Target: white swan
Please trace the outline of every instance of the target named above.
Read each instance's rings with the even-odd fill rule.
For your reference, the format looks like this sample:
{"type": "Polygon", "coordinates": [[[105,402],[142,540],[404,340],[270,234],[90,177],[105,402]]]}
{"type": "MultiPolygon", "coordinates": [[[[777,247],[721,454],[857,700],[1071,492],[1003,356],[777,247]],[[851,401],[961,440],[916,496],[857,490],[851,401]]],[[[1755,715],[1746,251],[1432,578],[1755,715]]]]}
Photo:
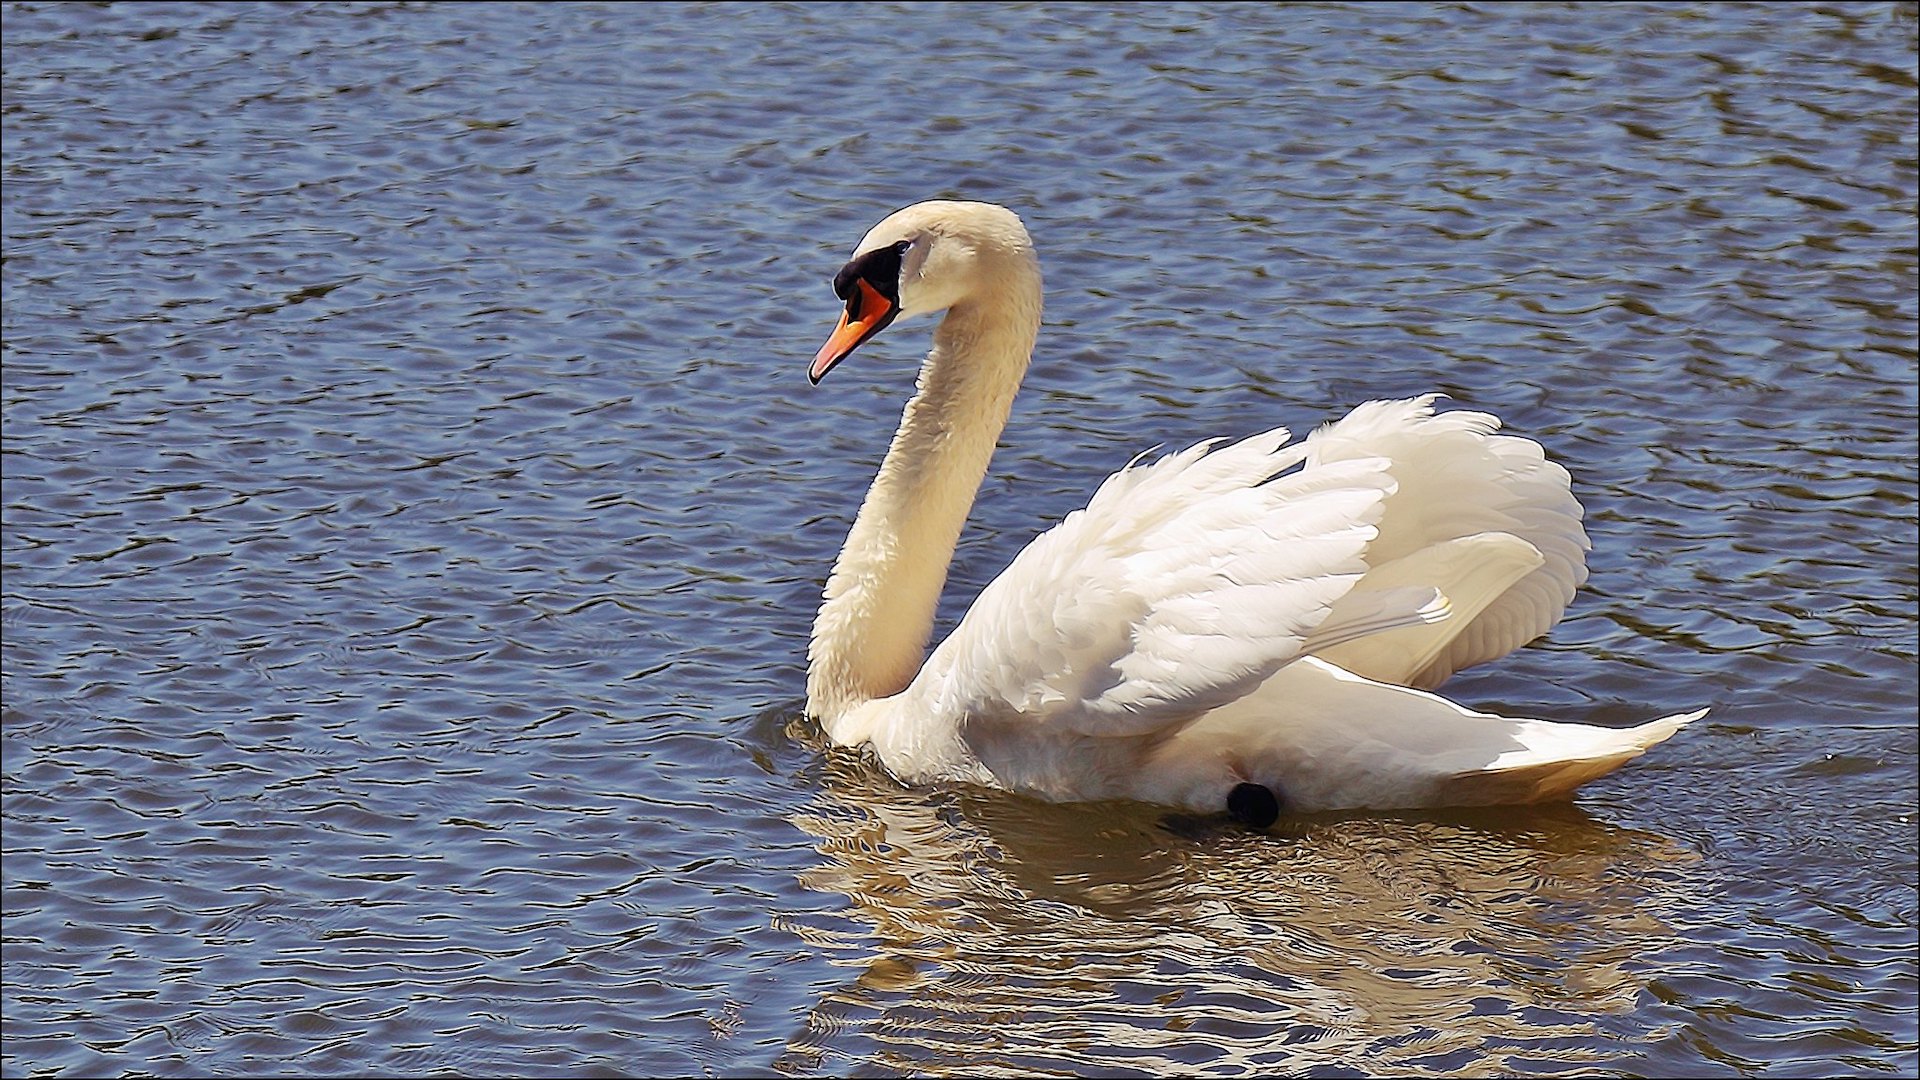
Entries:
{"type": "Polygon", "coordinates": [[[1706,711],[1676,715],[1623,730],[1478,714],[1425,691],[1461,668],[1504,655],[1550,629],[1585,576],[1586,537],[1567,473],[1530,440],[1495,434],[1497,419],[1479,412],[1433,412],[1431,398],[1366,403],[1297,444],[1280,428],[1223,447],[1217,440],[1115,473],[1081,509],[1033,541],[980,595],[953,633],[922,663],[949,561],[1031,355],[1042,316],[1042,280],[1030,237],[1016,214],[993,204],[935,201],[904,208],[871,229],[833,283],[847,310],[809,371],[813,383],[894,319],[945,310],[912,398],[827,583],[809,647],[808,710],[838,744],[871,743],[883,765],[902,782],[967,781],[1064,801],[1125,798],[1232,815],[1264,827],[1279,811],[1518,803],[1559,798],[1642,753],[1706,711]]]}

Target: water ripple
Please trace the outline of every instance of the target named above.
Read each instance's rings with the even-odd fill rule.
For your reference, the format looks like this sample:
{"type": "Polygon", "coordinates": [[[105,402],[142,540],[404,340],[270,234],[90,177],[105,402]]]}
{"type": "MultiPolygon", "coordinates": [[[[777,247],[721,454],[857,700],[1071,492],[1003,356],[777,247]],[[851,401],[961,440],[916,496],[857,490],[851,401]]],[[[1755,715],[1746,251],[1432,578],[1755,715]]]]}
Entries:
{"type": "Polygon", "coordinates": [[[4,724],[4,1069],[10,1074],[1397,1073],[1821,1074],[1915,1069],[1916,794],[1916,57],[1914,5],[997,5],[49,5],[8,3],[4,29],[4,724]],[[833,315],[830,274],[872,220],[932,195],[1005,201],[1032,224],[1048,273],[1048,327],[955,565],[943,627],[1030,536],[1141,449],[1288,423],[1301,432],[1355,401],[1438,389],[1540,441],[1572,471],[1595,544],[1592,581],[1549,638],[1450,687],[1476,706],[1609,724],[1709,704],[1713,720],[1562,808],[1300,820],[1257,838],[1126,806],[1051,807],[970,790],[903,791],[796,716],[807,630],[821,581],[894,420],[923,336],[903,328],[813,390],[800,366],[833,315]]]}

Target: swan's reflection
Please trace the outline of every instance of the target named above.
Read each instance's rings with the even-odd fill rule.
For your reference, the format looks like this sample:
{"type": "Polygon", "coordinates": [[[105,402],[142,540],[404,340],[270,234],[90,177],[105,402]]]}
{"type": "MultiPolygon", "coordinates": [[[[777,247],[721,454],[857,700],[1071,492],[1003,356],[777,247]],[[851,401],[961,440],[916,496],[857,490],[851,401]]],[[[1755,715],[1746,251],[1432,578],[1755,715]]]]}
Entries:
{"type": "MultiPolygon", "coordinates": [[[[822,999],[792,1048],[797,1066],[850,1059],[919,1072],[1301,1070],[1341,1065],[1370,1071],[1476,1073],[1577,1066],[1621,1057],[1637,1025],[1621,1018],[1645,991],[1634,960],[1672,942],[1658,912],[1682,902],[1697,855],[1664,836],[1609,825],[1570,805],[1484,811],[1284,820],[1267,836],[1202,822],[1169,820],[1160,808],[1128,803],[1050,805],[986,790],[905,790],[856,753],[822,750],[819,803],[792,820],[816,839],[824,860],[801,877],[806,887],[849,897],[848,919],[787,920],[787,927],[859,973],[822,999]]],[[[790,734],[820,739],[797,719],[790,734]]]]}

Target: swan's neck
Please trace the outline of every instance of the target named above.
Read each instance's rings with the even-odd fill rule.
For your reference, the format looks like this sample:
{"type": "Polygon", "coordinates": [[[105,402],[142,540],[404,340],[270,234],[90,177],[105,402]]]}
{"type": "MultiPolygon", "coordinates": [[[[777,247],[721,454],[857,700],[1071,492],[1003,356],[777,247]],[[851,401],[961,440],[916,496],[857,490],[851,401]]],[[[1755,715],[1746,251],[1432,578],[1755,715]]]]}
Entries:
{"type": "Polygon", "coordinates": [[[918,385],[827,583],[809,651],[808,709],[837,741],[854,744],[866,734],[845,729],[847,714],[860,704],[905,690],[919,670],[954,549],[1031,356],[1040,321],[1041,290],[1037,268],[1028,265],[1000,280],[999,288],[952,307],[935,332],[933,347],[920,373],[918,385]]]}

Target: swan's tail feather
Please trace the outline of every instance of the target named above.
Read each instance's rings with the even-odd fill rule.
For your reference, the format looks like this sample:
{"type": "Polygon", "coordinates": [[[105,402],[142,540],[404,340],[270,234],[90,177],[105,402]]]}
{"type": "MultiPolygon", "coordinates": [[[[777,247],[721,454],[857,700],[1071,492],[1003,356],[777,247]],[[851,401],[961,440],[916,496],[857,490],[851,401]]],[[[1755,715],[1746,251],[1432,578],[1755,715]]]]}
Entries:
{"type": "Polygon", "coordinates": [[[1366,679],[1310,655],[1281,669],[1255,692],[1206,715],[1161,744],[1131,783],[1130,797],[1202,810],[1218,810],[1237,783],[1249,782],[1270,787],[1296,812],[1534,803],[1567,798],[1581,785],[1612,772],[1705,714],[1705,710],[1666,717],[1624,729],[1500,716],[1472,711],[1431,693],[1366,679]]]}
{"type": "Polygon", "coordinates": [[[1448,777],[1439,782],[1438,803],[1444,805],[1496,805],[1545,802],[1569,798],[1580,786],[1610,773],[1678,732],[1681,728],[1705,715],[1708,710],[1675,715],[1617,731],[1607,747],[1597,747],[1583,756],[1471,771],[1448,777]]]}

